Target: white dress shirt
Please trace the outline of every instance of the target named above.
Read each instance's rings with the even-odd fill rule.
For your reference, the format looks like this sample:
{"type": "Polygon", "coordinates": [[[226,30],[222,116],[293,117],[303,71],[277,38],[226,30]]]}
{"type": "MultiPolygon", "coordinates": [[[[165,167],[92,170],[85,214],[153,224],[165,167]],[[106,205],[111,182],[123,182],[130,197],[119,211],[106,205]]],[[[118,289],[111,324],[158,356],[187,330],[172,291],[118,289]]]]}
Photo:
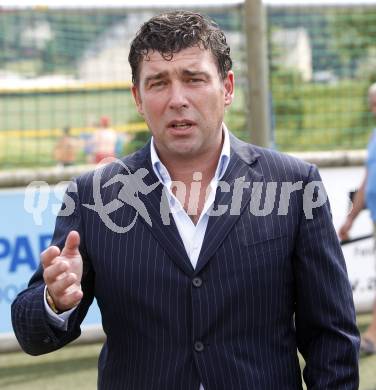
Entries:
{"type": "MultiPolygon", "coordinates": [[[[230,143],[228,130],[224,124],[222,124],[224,139],[221,153],[218,162],[214,176],[209,184],[210,192],[205,202],[203,209],[196,225],[193,222],[186,211],[184,210],[183,206],[173,193],[171,189],[172,182],[171,177],[166,168],[160,160],[156,151],[153,136],[150,144],[150,148],[152,167],[159,180],[167,191],[169,206],[178,230],[180,236],[182,240],[188,256],[194,269],[198,260],[206,230],[209,218],[210,209],[214,202],[218,183],[222,178],[228,166],[230,158],[230,143]]],[[[66,330],[67,328],[69,316],[73,312],[75,308],[61,314],[54,313],[49,306],[45,297],[44,302],[50,323],[59,328],[66,330]]],[[[204,390],[201,383],[200,390],[204,390]]]]}

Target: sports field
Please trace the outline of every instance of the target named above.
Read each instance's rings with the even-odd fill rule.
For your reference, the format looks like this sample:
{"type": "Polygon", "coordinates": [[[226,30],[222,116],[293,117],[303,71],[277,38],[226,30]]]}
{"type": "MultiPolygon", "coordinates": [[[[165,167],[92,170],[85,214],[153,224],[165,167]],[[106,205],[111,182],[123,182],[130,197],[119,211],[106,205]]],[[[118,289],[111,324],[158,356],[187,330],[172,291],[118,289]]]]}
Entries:
{"type": "MultiPolygon", "coordinates": [[[[112,127],[121,133],[132,129],[132,123],[139,123],[143,120],[136,112],[129,89],[106,89],[100,90],[86,89],[61,92],[38,91],[34,92],[0,93],[0,168],[17,167],[44,166],[54,164],[53,150],[57,140],[62,134],[62,129],[67,126],[72,129],[71,133],[79,139],[90,135],[102,116],[110,117],[112,127]]],[[[77,163],[85,162],[84,151],[80,151],[77,163]]]]}
{"type": "MultiPolygon", "coordinates": [[[[94,345],[74,346],[68,346],[60,350],[47,355],[36,357],[29,356],[20,352],[0,355],[0,389],[5,390],[65,390],[70,389],[91,390],[96,388],[97,372],[97,361],[101,346],[100,344],[92,344],[94,345]]],[[[360,375],[361,381],[359,390],[376,390],[376,355],[372,356],[361,356],[360,363],[360,375]]],[[[358,323],[360,330],[364,329],[370,321],[370,315],[362,315],[358,317],[358,323]]]]}
{"type": "MultiPolygon", "coordinates": [[[[46,89],[8,91],[0,90],[0,168],[9,168],[54,165],[53,148],[64,127],[71,126],[73,135],[77,137],[89,136],[102,116],[107,116],[111,119],[112,125],[119,132],[133,132],[128,127],[135,123],[145,125],[136,110],[128,85],[106,85],[88,88],[52,90],[46,89]]],[[[285,89],[277,85],[273,86],[273,115],[272,119],[274,130],[273,141],[276,147],[283,151],[302,150],[331,150],[365,148],[373,123],[364,107],[364,85],[355,82],[345,81],[333,86],[305,84],[295,91],[295,95],[287,100],[285,89]],[[349,95],[354,95],[350,102],[349,95]]],[[[234,102],[226,114],[225,120],[231,131],[242,139],[249,140],[252,129],[246,121],[246,105],[245,92],[240,81],[234,102]]],[[[81,152],[76,163],[85,162],[85,156],[81,152]]]]}
{"type": "MultiPolygon", "coordinates": [[[[71,134],[79,140],[83,141],[91,135],[102,116],[110,117],[112,127],[120,134],[125,133],[133,133],[141,131],[148,132],[146,125],[138,114],[136,110],[130,90],[126,85],[119,89],[108,87],[102,89],[86,88],[79,90],[52,90],[20,91],[12,93],[0,91],[0,169],[23,167],[51,166],[55,164],[53,153],[54,147],[59,137],[63,134],[62,129],[68,125],[71,129],[71,134]]],[[[248,138],[249,134],[241,134],[244,124],[245,116],[242,107],[245,98],[239,92],[238,100],[226,115],[232,130],[238,135],[248,138]]],[[[76,163],[85,163],[86,159],[83,142],[76,163]]],[[[140,146],[136,143],[123,151],[128,154],[140,146]]]]}

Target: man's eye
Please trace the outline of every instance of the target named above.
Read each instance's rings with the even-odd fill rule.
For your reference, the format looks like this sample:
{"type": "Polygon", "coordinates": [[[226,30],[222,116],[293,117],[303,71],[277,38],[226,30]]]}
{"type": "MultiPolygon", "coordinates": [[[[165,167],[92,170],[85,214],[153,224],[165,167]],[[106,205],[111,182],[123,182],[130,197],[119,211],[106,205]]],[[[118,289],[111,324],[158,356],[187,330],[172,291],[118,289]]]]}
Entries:
{"type": "Polygon", "coordinates": [[[150,86],[151,88],[158,87],[162,86],[166,84],[165,81],[161,80],[159,81],[157,81],[150,84],[150,86]]]}
{"type": "Polygon", "coordinates": [[[203,82],[203,79],[197,78],[193,78],[189,79],[189,82],[192,83],[198,83],[203,82]]]}

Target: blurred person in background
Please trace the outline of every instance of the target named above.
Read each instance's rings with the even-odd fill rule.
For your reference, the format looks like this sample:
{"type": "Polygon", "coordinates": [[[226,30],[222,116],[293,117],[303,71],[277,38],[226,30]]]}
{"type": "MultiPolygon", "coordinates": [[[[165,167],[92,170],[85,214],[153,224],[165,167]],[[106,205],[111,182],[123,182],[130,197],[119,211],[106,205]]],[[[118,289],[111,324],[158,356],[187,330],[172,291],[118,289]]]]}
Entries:
{"type": "Polygon", "coordinates": [[[54,148],[54,158],[58,165],[67,166],[73,165],[76,162],[77,154],[79,147],[77,139],[71,135],[71,130],[69,126],[63,127],[63,134],[61,138],[57,142],[54,148]]]}
{"type": "Polygon", "coordinates": [[[331,220],[330,207],[320,188],[322,184],[317,167],[278,152],[245,143],[230,133],[223,121],[225,111],[232,103],[234,95],[234,76],[230,51],[223,31],[209,18],[190,11],[174,11],[153,17],[141,27],[131,45],[129,60],[132,68],[133,94],[138,111],[144,118],[152,135],[152,139],[137,152],[77,178],[67,190],[66,196],[75,207],[70,216],[58,215],[51,247],[41,254],[41,263],[26,289],[17,296],[12,306],[13,328],[22,348],[28,353],[38,355],[59,349],[79,336],[81,324],[95,296],[100,307],[106,340],[99,357],[98,370],[98,388],[114,390],[220,390],[303,389],[297,349],[305,359],[303,376],[308,389],[356,390],[359,384],[358,363],[359,334],[357,329],[351,288],[339,242],[331,220]],[[278,183],[290,190],[280,206],[287,210],[280,215],[278,206],[266,212],[260,204],[254,206],[255,190],[278,183]],[[311,216],[305,209],[316,199],[311,216]]]}
{"type": "Polygon", "coordinates": [[[134,135],[127,132],[121,132],[117,134],[117,139],[115,148],[116,156],[119,158],[123,157],[126,146],[133,140],[134,136],[134,135]]]}
{"type": "MultiPolygon", "coordinates": [[[[369,208],[374,225],[374,234],[376,238],[376,129],[374,129],[371,136],[368,146],[368,154],[366,166],[366,173],[359,188],[354,197],[352,208],[344,223],[340,228],[338,233],[340,240],[349,240],[349,232],[355,220],[364,207],[369,208]]],[[[376,298],[373,307],[373,312],[372,319],[370,324],[361,337],[361,351],[370,354],[376,354],[376,298]]],[[[374,116],[376,117],[376,82],[369,87],[368,96],[369,107],[374,116]]]]}
{"type": "Polygon", "coordinates": [[[98,129],[94,133],[92,138],[89,142],[92,144],[93,162],[96,164],[100,163],[103,159],[110,158],[115,158],[116,154],[117,134],[115,130],[110,127],[110,118],[106,116],[101,116],[98,129]]]}

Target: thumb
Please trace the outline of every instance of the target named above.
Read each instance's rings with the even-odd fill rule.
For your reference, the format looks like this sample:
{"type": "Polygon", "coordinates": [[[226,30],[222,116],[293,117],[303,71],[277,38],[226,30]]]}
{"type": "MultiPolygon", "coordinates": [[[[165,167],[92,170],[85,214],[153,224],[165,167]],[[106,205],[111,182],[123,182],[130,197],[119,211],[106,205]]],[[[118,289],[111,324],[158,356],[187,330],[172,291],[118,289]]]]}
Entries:
{"type": "Polygon", "coordinates": [[[80,237],[78,232],[76,231],[70,231],[68,235],[65,242],[65,245],[62,251],[61,256],[65,256],[70,257],[79,255],[79,251],[80,237]]]}

